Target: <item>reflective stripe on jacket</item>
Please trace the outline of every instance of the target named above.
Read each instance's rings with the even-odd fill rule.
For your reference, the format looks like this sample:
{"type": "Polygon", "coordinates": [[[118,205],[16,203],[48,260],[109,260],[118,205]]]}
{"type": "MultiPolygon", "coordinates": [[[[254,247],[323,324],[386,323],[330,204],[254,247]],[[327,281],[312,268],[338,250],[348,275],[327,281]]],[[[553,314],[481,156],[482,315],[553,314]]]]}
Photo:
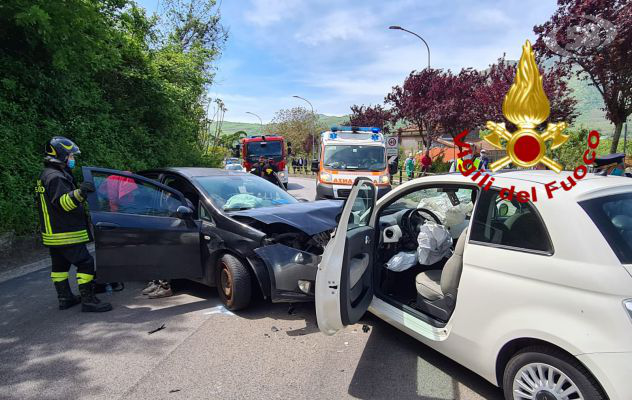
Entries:
{"type": "MultiPolygon", "coordinates": [[[[463,166],[463,159],[459,158],[458,157],[457,162],[456,171],[460,173],[461,169],[464,169],[462,166],[463,166]],[[460,170],[459,168],[461,166],[461,168],[460,170]]],[[[481,162],[480,158],[477,157],[477,158],[473,160],[473,164],[476,169],[478,170],[480,166],[481,162]]]]}
{"type": "Polygon", "coordinates": [[[87,217],[82,203],[84,200],[79,189],[77,189],[70,174],[63,170],[62,164],[47,162],[45,168],[37,182],[35,189],[38,201],[43,243],[46,246],[64,246],[89,242],[91,238],[88,230],[87,217]]]}

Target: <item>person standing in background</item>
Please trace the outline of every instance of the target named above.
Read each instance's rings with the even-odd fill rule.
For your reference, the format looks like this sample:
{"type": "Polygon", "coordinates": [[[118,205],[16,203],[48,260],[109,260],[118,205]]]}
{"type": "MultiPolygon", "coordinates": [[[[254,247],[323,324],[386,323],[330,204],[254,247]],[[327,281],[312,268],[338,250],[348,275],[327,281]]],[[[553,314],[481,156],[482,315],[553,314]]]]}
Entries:
{"type": "Polygon", "coordinates": [[[488,158],[486,153],[487,153],[485,149],[481,149],[480,154],[480,162],[479,169],[482,169],[487,170],[490,162],[489,158],[488,158]]]}
{"type": "Polygon", "coordinates": [[[407,177],[409,180],[413,178],[414,171],[415,167],[415,162],[413,158],[413,153],[409,153],[404,163],[404,165],[407,177]]]}
{"type": "Polygon", "coordinates": [[[422,172],[424,175],[429,172],[432,165],[432,160],[429,154],[429,149],[427,149],[421,161],[422,167],[422,172]]]}

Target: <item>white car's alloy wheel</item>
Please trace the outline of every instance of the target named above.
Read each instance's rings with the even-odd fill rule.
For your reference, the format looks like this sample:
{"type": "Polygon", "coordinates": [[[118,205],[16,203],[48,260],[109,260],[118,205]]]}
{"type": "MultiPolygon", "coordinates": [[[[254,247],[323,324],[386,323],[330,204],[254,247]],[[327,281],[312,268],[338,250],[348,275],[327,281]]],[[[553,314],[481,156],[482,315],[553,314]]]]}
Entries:
{"type": "Polygon", "coordinates": [[[583,400],[584,398],[578,387],[568,376],[558,369],[550,365],[543,363],[531,363],[522,367],[514,377],[513,384],[513,388],[514,400],[583,400]]]}

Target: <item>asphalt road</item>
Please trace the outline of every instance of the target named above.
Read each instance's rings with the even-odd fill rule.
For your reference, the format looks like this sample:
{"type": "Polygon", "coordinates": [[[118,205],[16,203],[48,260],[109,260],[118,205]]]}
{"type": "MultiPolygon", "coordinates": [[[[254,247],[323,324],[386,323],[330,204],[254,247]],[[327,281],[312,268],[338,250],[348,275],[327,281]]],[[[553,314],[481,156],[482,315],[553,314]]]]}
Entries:
{"type": "MultiPolygon", "coordinates": [[[[50,282],[48,269],[44,268],[0,283],[0,399],[216,399],[310,398],[325,399],[501,399],[500,391],[479,377],[369,314],[358,324],[347,328],[331,338],[318,332],[313,304],[299,304],[291,309],[287,304],[271,304],[261,301],[245,311],[232,314],[221,306],[215,290],[192,282],[176,281],[173,285],[177,295],[166,299],[150,300],[140,294],[142,283],[128,283],[124,291],[101,297],[113,303],[114,311],[102,314],[82,314],[78,307],[63,311],[57,310],[54,289],[50,282]],[[148,333],[164,325],[164,330],[148,333]]],[[[291,178],[290,191],[312,200],[315,183],[309,179],[291,178]]]]}
{"type": "Polygon", "coordinates": [[[315,178],[292,177],[293,176],[289,178],[288,188],[288,192],[294,196],[294,197],[308,199],[306,200],[312,201],[315,199],[316,193],[316,182],[315,178]]]}

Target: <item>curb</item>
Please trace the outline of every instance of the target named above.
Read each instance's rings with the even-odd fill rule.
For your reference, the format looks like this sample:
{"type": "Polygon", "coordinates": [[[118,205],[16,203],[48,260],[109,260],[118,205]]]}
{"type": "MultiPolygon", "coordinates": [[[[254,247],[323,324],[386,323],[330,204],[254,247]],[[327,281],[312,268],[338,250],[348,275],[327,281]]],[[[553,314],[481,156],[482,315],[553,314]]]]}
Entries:
{"type": "MultiPolygon", "coordinates": [[[[6,282],[6,281],[17,278],[42,269],[50,267],[50,258],[48,257],[31,263],[16,267],[4,272],[0,273],[0,283],[6,282]]],[[[91,243],[87,246],[90,253],[94,255],[94,245],[95,244],[91,243]]]]}

